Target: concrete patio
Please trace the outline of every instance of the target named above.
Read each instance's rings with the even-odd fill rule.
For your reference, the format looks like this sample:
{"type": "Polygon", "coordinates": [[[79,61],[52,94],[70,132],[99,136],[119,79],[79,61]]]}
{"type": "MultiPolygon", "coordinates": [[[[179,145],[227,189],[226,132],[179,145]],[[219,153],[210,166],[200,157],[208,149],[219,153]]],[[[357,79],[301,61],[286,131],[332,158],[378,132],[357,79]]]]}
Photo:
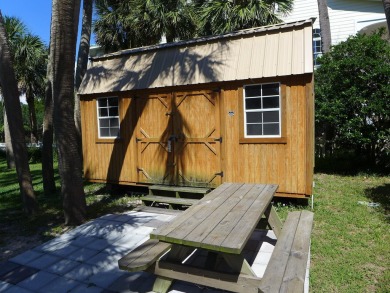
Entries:
{"type": "MultiPolygon", "coordinates": [[[[144,272],[131,273],[119,270],[117,261],[123,256],[148,239],[150,232],[157,227],[173,219],[179,213],[166,210],[155,210],[141,209],[120,214],[109,214],[84,224],[52,240],[16,256],[1,264],[0,269],[0,292],[12,293],[37,292],[130,292],[151,292],[155,276],[144,272]]],[[[255,230],[245,249],[245,253],[256,275],[262,277],[273,250],[276,241],[273,233],[262,230],[255,230]]],[[[191,293],[210,292],[223,292],[223,291],[179,281],[175,281],[172,286],[170,292],[174,293],[185,292],[191,293]]],[[[308,270],[307,268],[305,287],[305,292],[308,292],[308,270]]]]}

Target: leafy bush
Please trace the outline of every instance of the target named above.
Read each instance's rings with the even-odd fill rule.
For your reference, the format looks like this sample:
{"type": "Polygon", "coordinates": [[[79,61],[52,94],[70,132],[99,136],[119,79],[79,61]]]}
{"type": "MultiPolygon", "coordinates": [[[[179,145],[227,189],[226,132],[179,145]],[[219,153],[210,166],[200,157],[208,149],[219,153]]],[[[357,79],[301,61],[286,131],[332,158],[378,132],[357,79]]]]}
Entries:
{"type": "Polygon", "coordinates": [[[383,167],[390,167],[390,105],[389,101],[390,93],[390,46],[388,42],[381,38],[383,31],[370,35],[361,35],[351,36],[348,40],[333,47],[331,51],[320,58],[321,67],[315,72],[316,114],[316,136],[322,138],[325,145],[326,155],[335,151],[341,150],[348,151],[353,150],[357,156],[368,157],[374,163],[383,167]]]}

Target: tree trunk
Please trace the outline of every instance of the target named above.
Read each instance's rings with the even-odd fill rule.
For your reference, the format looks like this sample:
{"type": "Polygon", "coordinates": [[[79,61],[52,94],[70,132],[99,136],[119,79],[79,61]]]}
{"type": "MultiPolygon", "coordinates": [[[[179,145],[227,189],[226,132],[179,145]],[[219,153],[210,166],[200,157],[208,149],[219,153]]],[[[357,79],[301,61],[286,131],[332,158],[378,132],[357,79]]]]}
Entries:
{"type": "Polygon", "coordinates": [[[78,139],[80,156],[82,159],[82,149],[81,122],[80,103],[80,99],[77,92],[87,69],[89,52],[90,44],[91,33],[92,19],[92,14],[93,0],[83,0],[83,11],[82,26],[80,43],[78,53],[77,65],[75,79],[75,103],[74,118],[78,136],[78,139]]]}
{"type": "Polygon", "coordinates": [[[5,106],[4,109],[4,129],[5,143],[5,147],[7,164],[7,168],[11,169],[15,169],[16,168],[14,154],[12,146],[10,133],[8,121],[5,109],[5,106]]]}
{"type": "Polygon", "coordinates": [[[31,216],[37,213],[38,206],[32,184],[31,176],[29,168],[27,149],[24,137],[23,123],[22,118],[22,112],[19,99],[19,95],[14,70],[12,64],[11,57],[1,12],[0,10],[0,83],[2,87],[5,108],[8,118],[12,112],[12,119],[8,120],[12,146],[14,151],[16,167],[20,189],[25,211],[31,216]]]}
{"type": "Polygon", "coordinates": [[[53,115],[55,135],[58,151],[59,171],[61,179],[61,190],[63,198],[63,205],[66,225],[76,225],[85,221],[86,217],[86,203],[83,187],[81,161],[78,149],[77,136],[77,132],[74,121],[74,71],[78,18],[80,10],[80,0],[59,0],[53,1],[52,14],[52,27],[50,45],[50,51],[52,66],[53,80],[52,85],[53,93],[54,111],[53,115]]]}
{"type": "Polygon", "coordinates": [[[45,98],[44,117],[43,121],[42,156],[42,167],[43,187],[45,196],[50,196],[54,194],[56,190],[55,182],[54,178],[53,157],[53,111],[52,88],[52,80],[51,63],[51,59],[49,55],[47,70],[47,78],[45,92],[45,98]]]}
{"type": "Polygon", "coordinates": [[[29,120],[31,133],[30,136],[31,143],[36,143],[38,142],[37,125],[36,115],[35,108],[35,100],[33,95],[28,89],[26,92],[26,100],[28,105],[29,115],[29,120]]]}
{"type": "Polygon", "coordinates": [[[383,4],[386,18],[387,21],[388,33],[390,36],[390,0],[383,0],[383,4]]]}
{"type": "Polygon", "coordinates": [[[319,20],[321,32],[322,50],[323,53],[326,53],[330,51],[331,43],[331,34],[329,17],[328,13],[328,9],[327,0],[317,0],[318,2],[319,20]]]}

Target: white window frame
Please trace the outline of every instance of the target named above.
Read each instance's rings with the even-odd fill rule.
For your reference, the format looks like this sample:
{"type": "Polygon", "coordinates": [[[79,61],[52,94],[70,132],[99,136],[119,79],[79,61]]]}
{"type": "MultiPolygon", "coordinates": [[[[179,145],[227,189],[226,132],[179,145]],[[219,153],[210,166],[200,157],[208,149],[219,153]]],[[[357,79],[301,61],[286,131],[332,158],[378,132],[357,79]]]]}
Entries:
{"type": "MultiPolygon", "coordinates": [[[[281,83],[279,82],[268,82],[270,83],[266,83],[252,84],[244,85],[243,90],[243,99],[244,131],[244,138],[281,138],[282,136],[282,110],[281,87],[281,83]],[[245,114],[252,112],[269,112],[272,111],[278,111],[279,117],[278,115],[279,120],[278,124],[279,128],[279,134],[277,135],[248,135],[247,132],[247,115],[245,114]],[[261,86],[261,95],[259,96],[253,97],[249,97],[249,99],[252,98],[261,98],[261,102],[263,105],[263,97],[270,97],[268,96],[263,96],[262,92],[262,88],[264,85],[268,85],[269,84],[278,84],[278,88],[279,106],[278,108],[272,108],[250,109],[246,110],[246,87],[249,86],[261,86]]],[[[263,128],[264,123],[262,122],[261,124],[263,128]]],[[[258,124],[259,123],[252,123],[254,124],[258,124]]],[[[271,95],[274,96],[276,95],[271,95]]],[[[272,123],[275,124],[277,123],[272,123]]]]}
{"type": "MultiPolygon", "coordinates": [[[[120,138],[120,109],[119,104],[120,101],[118,97],[116,96],[111,96],[109,97],[105,97],[97,98],[96,103],[97,114],[98,130],[98,138],[101,139],[115,139],[120,138]],[[101,124],[101,119],[114,119],[112,118],[117,118],[118,120],[118,135],[116,136],[102,136],[101,133],[101,127],[100,122],[101,124]],[[118,102],[118,107],[117,105],[118,111],[118,115],[116,116],[106,116],[102,117],[101,118],[99,109],[105,108],[109,109],[110,108],[107,102],[107,107],[99,107],[99,100],[101,100],[106,99],[108,103],[108,98],[109,99],[113,99],[111,98],[116,98],[118,102]]],[[[107,128],[110,129],[110,126],[107,128]]]]}
{"type": "Polygon", "coordinates": [[[314,68],[318,68],[320,65],[317,60],[317,58],[322,56],[322,45],[321,32],[320,28],[314,28],[313,31],[313,62],[314,68]],[[319,51],[316,50],[316,48],[319,48],[319,51]],[[319,42],[319,47],[318,45],[319,42]]]}

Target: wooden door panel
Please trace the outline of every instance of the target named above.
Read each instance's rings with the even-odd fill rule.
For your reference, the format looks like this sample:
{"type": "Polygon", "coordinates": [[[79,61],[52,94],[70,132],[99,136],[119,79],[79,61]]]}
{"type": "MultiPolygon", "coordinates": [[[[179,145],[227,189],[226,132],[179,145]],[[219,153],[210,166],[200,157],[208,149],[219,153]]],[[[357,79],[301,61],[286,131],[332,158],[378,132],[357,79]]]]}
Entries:
{"type": "Polygon", "coordinates": [[[137,134],[136,138],[137,142],[138,178],[138,182],[148,183],[171,184],[173,171],[173,158],[171,148],[168,144],[168,139],[172,132],[172,123],[170,114],[171,110],[171,94],[160,94],[158,95],[150,95],[143,97],[137,98],[137,134]]]}
{"type": "Polygon", "coordinates": [[[218,93],[210,91],[197,91],[195,92],[175,93],[173,106],[174,128],[174,134],[176,139],[174,152],[175,152],[174,158],[176,167],[175,180],[178,185],[191,186],[217,186],[221,183],[220,156],[220,137],[218,93]]]}

